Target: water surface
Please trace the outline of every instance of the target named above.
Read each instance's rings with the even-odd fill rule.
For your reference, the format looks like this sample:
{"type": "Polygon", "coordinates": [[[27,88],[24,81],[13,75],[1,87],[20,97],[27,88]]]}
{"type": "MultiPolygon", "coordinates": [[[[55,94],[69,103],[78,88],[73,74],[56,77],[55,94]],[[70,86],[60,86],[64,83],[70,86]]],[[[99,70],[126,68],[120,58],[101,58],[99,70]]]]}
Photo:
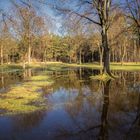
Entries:
{"type": "Polygon", "coordinates": [[[0,74],[0,94],[4,94],[9,87],[15,85],[20,84],[24,81],[26,81],[26,78],[31,76],[36,75],[48,74],[54,81],[54,85],[47,87],[47,86],[43,88],[44,98],[47,98],[47,110],[41,111],[25,114],[9,116],[0,116],[0,140],[67,140],[92,140],[96,139],[107,140],[136,140],[140,139],[140,72],[122,72],[124,71],[115,72],[119,77],[119,79],[105,83],[98,81],[90,80],[88,76],[94,75],[99,73],[99,71],[85,68],[64,68],[66,69],[46,72],[46,70],[32,70],[30,69],[24,72],[18,72],[6,73],[0,74]]]}

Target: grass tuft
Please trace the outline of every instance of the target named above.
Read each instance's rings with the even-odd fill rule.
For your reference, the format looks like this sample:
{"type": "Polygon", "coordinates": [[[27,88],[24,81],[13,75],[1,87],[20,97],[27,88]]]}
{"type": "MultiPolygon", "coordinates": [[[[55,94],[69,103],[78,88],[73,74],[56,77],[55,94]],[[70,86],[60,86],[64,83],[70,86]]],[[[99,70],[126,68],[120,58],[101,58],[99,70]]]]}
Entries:
{"type": "Polygon", "coordinates": [[[103,73],[103,74],[96,75],[94,76],[90,76],[91,79],[96,80],[97,80],[105,82],[109,80],[113,80],[113,78],[109,75],[107,73],[103,73]]]}

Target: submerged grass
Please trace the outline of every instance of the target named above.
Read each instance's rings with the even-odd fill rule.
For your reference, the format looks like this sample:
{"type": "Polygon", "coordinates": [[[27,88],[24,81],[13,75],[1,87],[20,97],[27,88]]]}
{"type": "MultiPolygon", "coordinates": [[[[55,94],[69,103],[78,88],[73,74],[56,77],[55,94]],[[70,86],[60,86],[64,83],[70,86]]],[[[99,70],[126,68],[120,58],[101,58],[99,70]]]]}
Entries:
{"type": "Polygon", "coordinates": [[[16,86],[12,87],[9,91],[5,93],[0,95],[0,110],[2,110],[2,112],[0,115],[15,114],[22,113],[26,113],[35,111],[44,109],[47,107],[45,103],[46,103],[46,100],[44,99],[42,94],[38,92],[43,86],[47,86],[51,84],[52,84],[52,80],[51,82],[49,78],[50,77],[42,75],[44,76],[34,76],[29,79],[21,85],[16,86]]]}

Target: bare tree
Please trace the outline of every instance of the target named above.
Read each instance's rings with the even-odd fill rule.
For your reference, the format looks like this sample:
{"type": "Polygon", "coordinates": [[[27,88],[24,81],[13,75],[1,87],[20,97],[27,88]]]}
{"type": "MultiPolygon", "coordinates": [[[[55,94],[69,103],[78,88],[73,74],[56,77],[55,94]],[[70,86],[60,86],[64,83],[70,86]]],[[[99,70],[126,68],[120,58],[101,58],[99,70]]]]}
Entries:
{"type": "Polygon", "coordinates": [[[77,20],[79,21],[80,20],[85,21],[85,23],[90,23],[88,22],[95,24],[99,26],[102,39],[103,55],[103,63],[104,61],[103,68],[103,72],[109,74],[111,77],[112,75],[110,71],[110,51],[108,43],[108,30],[110,26],[112,18],[110,12],[111,11],[113,6],[112,1],[113,0],[78,0],[74,1],[70,0],[62,1],[58,0],[59,1],[57,4],[57,1],[55,6],[54,6],[58,11],[62,11],[60,12],[67,15],[75,15],[77,20]]]}
{"type": "MultiPolygon", "coordinates": [[[[33,40],[34,36],[40,35],[41,32],[42,34],[42,26],[44,26],[44,21],[42,17],[37,15],[35,8],[34,8],[30,2],[30,0],[28,3],[23,2],[23,5],[18,4],[14,1],[12,1],[12,2],[16,9],[17,19],[17,21],[15,25],[17,27],[15,27],[18,31],[18,36],[20,36],[20,37],[24,42],[24,46],[27,46],[27,53],[28,61],[29,65],[31,61],[31,56],[33,45],[33,40]]],[[[26,57],[22,58],[25,59],[25,58],[26,57]]]]}
{"type": "Polygon", "coordinates": [[[0,23],[0,62],[2,66],[4,62],[4,47],[7,41],[6,39],[7,39],[9,32],[8,24],[9,20],[8,16],[5,16],[7,15],[3,12],[5,11],[1,11],[0,15],[1,13],[1,19],[2,19],[0,23]]]}
{"type": "Polygon", "coordinates": [[[140,1],[138,0],[126,0],[126,11],[127,15],[126,16],[132,21],[131,25],[135,34],[136,34],[138,38],[138,43],[140,47],[140,1]]]}

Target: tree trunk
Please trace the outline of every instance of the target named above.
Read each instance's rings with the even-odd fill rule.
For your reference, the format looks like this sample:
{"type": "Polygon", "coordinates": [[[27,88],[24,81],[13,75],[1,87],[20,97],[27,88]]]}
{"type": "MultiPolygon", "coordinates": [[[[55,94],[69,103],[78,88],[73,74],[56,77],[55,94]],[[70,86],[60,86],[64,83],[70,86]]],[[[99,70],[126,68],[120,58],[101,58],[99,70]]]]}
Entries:
{"type": "Polygon", "coordinates": [[[29,26],[28,35],[29,38],[28,42],[29,40],[28,45],[28,64],[32,63],[31,62],[31,39],[30,28],[29,26]]]}
{"type": "Polygon", "coordinates": [[[71,60],[71,56],[69,56],[69,63],[73,62],[71,60]]]}
{"type": "Polygon", "coordinates": [[[94,61],[94,57],[93,56],[94,56],[94,52],[92,51],[92,63],[94,61]]]}
{"type": "Polygon", "coordinates": [[[81,55],[81,49],[80,47],[79,58],[79,63],[81,66],[81,58],[82,60],[81,55]]]}
{"type": "Polygon", "coordinates": [[[134,59],[134,62],[138,63],[137,62],[137,44],[135,39],[134,42],[134,57],[133,55],[134,59]]]}
{"type": "Polygon", "coordinates": [[[103,64],[102,65],[103,58],[103,50],[101,46],[99,44],[99,48],[100,60],[100,65],[102,68],[103,64]]]}
{"type": "Polygon", "coordinates": [[[124,42],[123,49],[121,61],[121,65],[123,65],[124,61],[124,58],[126,54],[126,44],[124,40],[124,42]]]}
{"type": "Polygon", "coordinates": [[[140,28],[138,26],[138,47],[140,47],[140,28]]]}
{"type": "Polygon", "coordinates": [[[28,64],[30,64],[31,60],[31,44],[29,42],[28,51],[28,64]]]}
{"type": "Polygon", "coordinates": [[[1,65],[3,65],[3,45],[1,45],[0,49],[0,53],[1,65]]]}
{"type": "Polygon", "coordinates": [[[106,30],[104,26],[103,25],[102,35],[101,33],[102,37],[102,41],[103,53],[103,63],[104,61],[103,68],[103,73],[106,73],[110,75],[111,77],[110,66],[110,50],[108,46],[108,45],[107,30],[106,30]]]}
{"type": "Polygon", "coordinates": [[[115,62],[115,50],[113,50],[113,62],[115,62]]]}
{"type": "Polygon", "coordinates": [[[46,64],[46,54],[47,50],[45,49],[43,57],[43,60],[46,64]]]}

